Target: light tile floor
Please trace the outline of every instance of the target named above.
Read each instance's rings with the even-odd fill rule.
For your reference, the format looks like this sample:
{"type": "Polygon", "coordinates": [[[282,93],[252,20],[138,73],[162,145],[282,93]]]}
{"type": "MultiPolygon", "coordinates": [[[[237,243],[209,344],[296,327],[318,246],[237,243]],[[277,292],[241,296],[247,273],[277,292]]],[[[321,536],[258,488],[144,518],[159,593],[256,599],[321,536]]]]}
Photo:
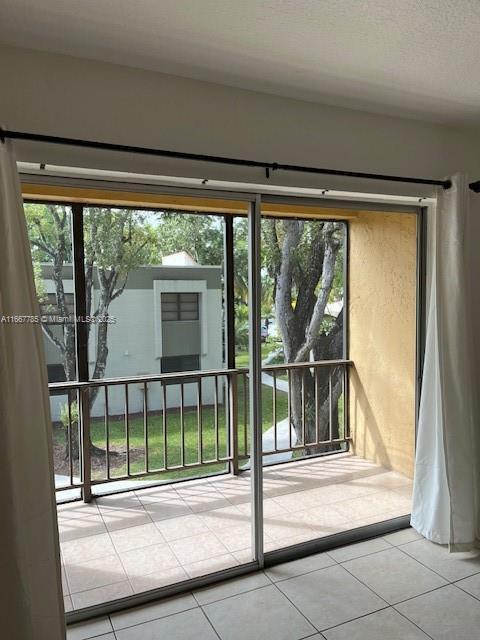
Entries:
{"type": "Polygon", "coordinates": [[[165,638],[173,640],[243,640],[250,637],[260,640],[380,640],[474,640],[480,637],[480,552],[450,553],[446,548],[427,542],[410,528],[391,534],[294,561],[170,599],[68,627],[67,640],[150,640],[165,638]]]}
{"type": "MultiPolygon", "coordinates": [[[[237,477],[226,475],[96,498],[89,504],[78,502],[58,505],[65,607],[67,611],[105,602],[240,564],[251,560],[250,493],[250,475],[245,473],[237,477]]],[[[411,481],[399,474],[352,455],[344,454],[310,461],[300,461],[264,469],[265,547],[267,551],[410,513],[411,481]]],[[[418,576],[418,554],[426,553],[419,547],[411,547],[402,555],[405,572],[410,566],[411,576],[420,589],[436,581],[430,576],[418,576]]],[[[370,569],[367,581],[373,589],[378,581],[381,566],[370,569]]],[[[402,599],[403,591],[393,583],[387,599],[402,599]]],[[[348,550],[340,550],[332,554],[339,561],[349,561],[348,550]]],[[[363,567],[353,564],[349,574],[362,573],[363,567]]],[[[345,575],[341,572],[335,576],[341,582],[345,575]]],[[[269,578],[275,581],[275,569],[269,578]]],[[[282,598],[275,592],[276,601],[282,598]]]]}

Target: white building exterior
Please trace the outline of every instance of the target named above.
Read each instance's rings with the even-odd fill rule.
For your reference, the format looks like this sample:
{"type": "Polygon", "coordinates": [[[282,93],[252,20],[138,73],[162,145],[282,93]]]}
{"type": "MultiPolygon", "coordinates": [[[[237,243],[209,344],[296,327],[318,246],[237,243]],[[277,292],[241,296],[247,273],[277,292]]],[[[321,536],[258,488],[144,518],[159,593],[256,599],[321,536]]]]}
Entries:
{"type": "MultiPolygon", "coordinates": [[[[191,370],[221,369],[223,365],[223,323],[221,277],[223,268],[216,266],[200,266],[191,257],[182,253],[164,259],[162,266],[142,266],[130,272],[124,292],[109,306],[109,314],[115,321],[108,326],[108,354],[105,378],[121,378],[191,370]]],[[[61,379],[63,366],[59,349],[45,338],[47,362],[51,378],[61,379]]],[[[109,415],[122,415],[125,410],[125,386],[110,387],[108,393],[109,415]]],[[[133,383],[128,386],[129,413],[143,412],[144,386],[139,383],[133,383]]],[[[149,383],[148,388],[148,408],[154,412],[163,408],[163,396],[160,383],[149,383]]],[[[90,375],[92,376],[95,364],[98,325],[93,324],[90,331],[89,352],[90,375]]],[[[202,381],[202,404],[213,404],[214,394],[213,379],[205,377],[202,381]]],[[[180,406],[180,388],[177,383],[166,386],[167,407],[180,406]]],[[[197,384],[185,384],[185,406],[195,405],[197,401],[197,384]]],[[[66,403],[66,396],[52,396],[52,419],[59,420],[62,405],[66,403]]],[[[92,410],[92,416],[104,416],[105,398],[101,388],[92,410]]],[[[54,284],[49,274],[51,267],[43,266],[45,289],[48,295],[55,292],[54,284]]],[[[65,266],[64,288],[66,293],[73,293],[72,267],[65,266]]],[[[100,289],[94,285],[92,309],[95,309],[100,289]]],[[[219,400],[223,392],[219,384],[219,400]]]]}

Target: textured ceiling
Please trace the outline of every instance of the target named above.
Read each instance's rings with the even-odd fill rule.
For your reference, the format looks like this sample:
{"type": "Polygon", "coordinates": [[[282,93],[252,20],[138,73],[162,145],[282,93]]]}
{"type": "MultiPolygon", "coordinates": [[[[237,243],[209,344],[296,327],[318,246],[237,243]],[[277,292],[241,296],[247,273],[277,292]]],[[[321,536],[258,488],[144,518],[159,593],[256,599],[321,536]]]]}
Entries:
{"type": "Polygon", "coordinates": [[[480,0],[0,0],[0,42],[7,44],[101,60],[317,102],[448,123],[480,123],[480,0]]]}

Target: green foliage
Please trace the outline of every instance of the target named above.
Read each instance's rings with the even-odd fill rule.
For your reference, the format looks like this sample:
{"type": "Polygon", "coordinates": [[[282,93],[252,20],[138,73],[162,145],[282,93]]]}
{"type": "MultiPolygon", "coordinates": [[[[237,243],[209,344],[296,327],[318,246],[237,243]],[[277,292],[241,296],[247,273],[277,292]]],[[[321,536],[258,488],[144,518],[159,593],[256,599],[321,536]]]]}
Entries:
{"type": "Polygon", "coordinates": [[[71,262],[71,220],[68,214],[68,208],[62,205],[49,205],[30,203],[25,203],[24,208],[31,248],[32,259],[34,263],[51,262],[58,246],[67,239],[69,240],[65,246],[65,251],[64,262],[71,262]]]}
{"type": "Polygon", "coordinates": [[[244,217],[239,217],[234,219],[234,246],[235,296],[236,312],[240,312],[239,309],[248,304],[248,219],[244,217]]]}
{"type": "Polygon", "coordinates": [[[235,343],[236,349],[242,351],[248,349],[249,341],[249,327],[248,322],[244,322],[240,323],[236,323],[235,328],[235,343]]]}
{"type": "MultiPolygon", "coordinates": [[[[89,207],[85,209],[84,222],[85,252],[86,263],[107,276],[106,281],[111,290],[111,299],[121,294],[129,273],[140,265],[160,264],[165,255],[185,250],[201,265],[222,265],[224,261],[224,220],[222,216],[174,211],[140,211],[106,207],[89,207]]],[[[40,264],[58,259],[58,247],[63,243],[62,265],[71,263],[71,218],[68,207],[61,205],[47,205],[26,203],[25,211],[31,246],[37,295],[41,302],[45,300],[46,293],[40,264]]],[[[234,220],[234,259],[236,347],[240,350],[248,349],[248,218],[237,216],[234,220]]],[[[282,219],[264,218],[262,222],[262,266],[261,270],[262,292],[262,317],[275,317],[274,304],[276,276],[281,258],[281,249],[285,234],[286,224],[282,219]]],[[[292,284],[292,304],[295,309],[298,294],[315,258],[323,248],[324,222],[303,221],[300,241],[295,249],[295,272],[292,284]]],[[[330,303],[343,298],[343,244],[344,226],[339,224],[334,232],[340,246],[336,262],[334,282],[329,297],[330,303]]],[[[320,333],[328,334],[333,325],[333,319],[325,316],[320,333]]]]}
{"type": "Polygon", "coordinates": [[[120,279],[125,279],[130,271],[147,262],[156,243],[154,231],[148,223],[148,216],[143,212],[109,208],[86,208],[84,216],[84,235],[86,264],[91,263],[101,270],[109,271],[115,269],[120,279]]]}
{"type": "Polygon", "coordinates": [[[44,304],[46,300],[47,294],[45,284],[42,275],[40,263],[34,261],[33,266],[34,281],[37,297],[39,304],[44,304]]]}
{"type": "MultiPolygon", "coordinates": [[[[69,409],[68,402],[61,405],[60,416],[60,421],[65,429],[68,429],[69,423],[69,409]]],[[[72,402],[70,408],[70,416],[72,424],[78,423],[79,417],[79,411],[77,402],[72,402]]]]}
{"type": "Polygon", "coordinates": [[[179,213],[174,211],[169,212],[155,213],[151,214],[155,220],[152,228],[156,243],[152,258],[156,258],[155,262],[160,263],[163,256],[180,251],[186,251],[201,265],[219,265],[223,264],[224,247],[223,242],[223,228],[224,222],[222,217],[209,215],[179,213]]]}

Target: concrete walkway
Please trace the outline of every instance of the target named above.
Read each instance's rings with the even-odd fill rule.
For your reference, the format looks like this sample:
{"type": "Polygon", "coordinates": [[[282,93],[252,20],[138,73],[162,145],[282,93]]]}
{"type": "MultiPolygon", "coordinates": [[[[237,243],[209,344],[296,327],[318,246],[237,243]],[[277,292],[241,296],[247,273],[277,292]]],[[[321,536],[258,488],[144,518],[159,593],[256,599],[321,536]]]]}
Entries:
{"type": "MultiPolygon", "coordinates": [[[[296,436],[294,428],[290,423],[289,418],[285,418],[285,419],[277,423],[277,448],[280,449],[290,447],[289,426],[291,433],[291,440],[292,446],[296,444],[296,436]]],[[[275,430],[273,426],[263,434],[262,441],[262,448],[264,452],[272,451],[275,447],[275,430]]],[[[293,455],[292,451],[291,451],[264,456],[264,464],[269,464],[289,461],[293,455]]]]}
{"type": "MultiPolygon", "coordinates": [[[[277,423],[277,448],[282,449],[290,446],[289,427],[289,418],[285,419],[277,423]]],[[[271,451],[275,449],[275,432],[274,425],[263,434],[262,441],[262,450],[265,452],[271,451]]],[[[264,456],[264,464],[269,464],[289,461],[292,457],[293,453],[290,451],[281,453],[264,456]]],[[[282,379],[276,378],[276,387],[277,391],[288,393],[288,382],[282,379]]],[[[273,388],[273,384],[274,380],[272,376],[262,371],[262,384],[273,388]]],[[[296,442],[296,437],[294,428],[290,425],[291,435],[291,440],[293,446],[296,442]]]]}
{"type": "MultiPolygon", "coordinates": [[[[276,382],[276,386],[277,390],[288,393],[288,382],[284,380],[277,377],[276,382]]],[[[262,372],[262,384],[273,388],[273,377],[265,372],[262,372]]]]}

